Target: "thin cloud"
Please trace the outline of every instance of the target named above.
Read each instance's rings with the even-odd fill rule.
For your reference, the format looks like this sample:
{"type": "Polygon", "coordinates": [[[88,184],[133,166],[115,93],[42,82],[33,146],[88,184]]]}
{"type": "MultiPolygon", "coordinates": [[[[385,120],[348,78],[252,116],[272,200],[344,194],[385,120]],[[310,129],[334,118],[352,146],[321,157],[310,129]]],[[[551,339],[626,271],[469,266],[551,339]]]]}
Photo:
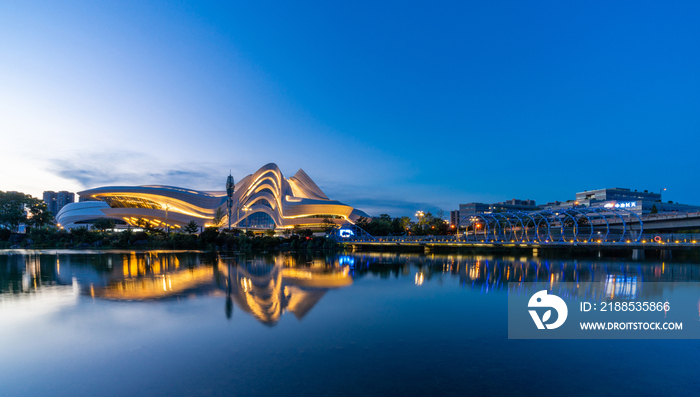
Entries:
{"type": "Polygon", "coordinates": [[[377,216],[384,213],[394,216],[408,216],[412,217],[416,211],[420,211],[431,212],[434,216],[441,209],[432,204],[421,202],[415,202],[402,200],[384,199],[377,199],[362,197],[358,198],[345,198],[343,202],[361,210],[372,216],[377,216]]]}
{"type": "Polygon", "coordinates": [[[184,167],[175,167],[167,170],[168,166],[152,161],[145,155],[140,156],[133,153],[128,153],[117,155],[105,154],[97,156],[89,156],[76,161],[61,159],[51,160],[52,172],[59,177],[76,182],[84,188],[91,188],[108,185],[170,185],[202,190],[224,190],[224,184],[228,169],[223,172],[217,167],[207,164],[201,164],[184,167]]]}

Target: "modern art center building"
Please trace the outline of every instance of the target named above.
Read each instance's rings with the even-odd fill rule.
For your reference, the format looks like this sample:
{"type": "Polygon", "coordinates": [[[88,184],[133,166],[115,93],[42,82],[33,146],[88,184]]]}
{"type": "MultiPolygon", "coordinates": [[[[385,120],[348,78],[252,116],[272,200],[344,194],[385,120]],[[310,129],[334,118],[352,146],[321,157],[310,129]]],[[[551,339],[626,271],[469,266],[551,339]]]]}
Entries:
{"type": "Polygon", "coordinates": [[[285,178],[276,164],[270,163],[236,183],[229,201],[227,191],[207,192],[168,186],[116,186],[95,188],[79,192],[81,202],[65,205],[55,218],[63,228],[85,227],[101,218],[113,219],[121,227],[140,227],[147,221],[152,227],[178,230],[193,220],[201,227],[214,226],[227,226],[258,229],[283,229],[297,226],[303,228],[319,228],[330,222],[339,225],[349,221],[353,223],[362,216],[367,217],[365,213],[337,201],[329,199],[307,174],[301,168],[293,177],[285,178]],[[216,225],[217,218],[222,222],[216,225]],[[223,218],[216,215],[224,214],[223,218]]]}

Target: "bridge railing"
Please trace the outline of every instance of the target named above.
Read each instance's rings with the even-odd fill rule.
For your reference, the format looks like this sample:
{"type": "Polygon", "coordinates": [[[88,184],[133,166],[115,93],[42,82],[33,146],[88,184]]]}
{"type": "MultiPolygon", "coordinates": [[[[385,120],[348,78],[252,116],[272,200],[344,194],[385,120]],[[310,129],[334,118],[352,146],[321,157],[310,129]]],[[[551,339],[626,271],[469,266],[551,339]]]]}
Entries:
{"type": "Polygon", "coordinates": [[[668,233],[658,234],[650,233],[648,234],[646,233],[642,235],[642,241],[646,243],[647,242],[679,243],[700,243],[700,233],[668,233]]]}
{"type": "Polygon", "coordinates": [[[516,243],[524,244],[575,243],[588,243],[625,244],[633,242],[640,242],[646,244],[667,244],[690,243],[700,244],[700,233],[693,234],[685,233],[666,233],[662,234],[646,233],[642,234],[641,238],[637,241],[637,235],[629,232],[626,235],[627,239],[620,241],[622,234],[612,233],[608,235],[608,241],[603,241],[601,237],[596,234],[593,239],[580,239],[574,240],[572,236],[566,235],[556,241],[544,240],[535,240],[529,241],[512,239],[507,241],[501,240],[496,241],[490,240],[486,240],[483,235],[479,234],[475,235],[471,232],[467,233],[463,233],[458,236],[453,235],[439,236],[374,236],[371,238],[360,238],[356,237],[339,240],[346,243],[361,242],[390,243],[473,243],[495,243],[499,244],[516,243]]]}

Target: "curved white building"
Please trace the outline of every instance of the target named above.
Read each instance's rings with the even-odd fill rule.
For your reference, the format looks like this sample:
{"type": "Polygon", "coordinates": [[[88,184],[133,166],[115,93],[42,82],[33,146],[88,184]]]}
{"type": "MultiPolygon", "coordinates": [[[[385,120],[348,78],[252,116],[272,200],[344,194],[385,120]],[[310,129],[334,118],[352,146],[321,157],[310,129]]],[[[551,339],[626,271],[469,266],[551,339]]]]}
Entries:
{"type": "MultiPolygon", "coordinates": [[[[167,186],[112,186],[92,189],[77,193],[83,199],[90,200],[66,205],[56,216],[57,223],[66,228],[85,226],[100,218],[114,219],[118,225],[136,226],[145,221],[156,227],[170,227],[172,231],[182,227],[193,220],[201,227],[214,226],[215,213],[220,209],[227,214],[227,191],[206,192],[167,186]]],[[[293,177],[285,178],[275,163],[270,163],[235,184],[231,217],[231,227],[262,229],[282,229],[297,226],[304,228],[322,227],[326,218],[339,225],[347,221],[354,222],[366,214],[340,202],[329,199],[301,168],[293,177]]],[[[228,226],[229,220],[226,214],[220,226],[228,226]]]]}

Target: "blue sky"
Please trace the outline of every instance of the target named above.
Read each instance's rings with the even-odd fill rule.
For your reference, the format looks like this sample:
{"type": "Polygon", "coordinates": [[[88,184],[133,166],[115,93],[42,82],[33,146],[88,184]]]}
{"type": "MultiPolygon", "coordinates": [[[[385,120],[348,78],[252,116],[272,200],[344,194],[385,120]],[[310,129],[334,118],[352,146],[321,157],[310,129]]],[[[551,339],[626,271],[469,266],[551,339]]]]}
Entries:
{"type": "Polygon", "coordinates": [[[700,205],[698,152],[700,140],[700,2],[682,2],[404,2],[72,2],[0,2],[0,190],[18,190],[38,195],[44,190],[73,190],[112,184],[167,184],[205,190],[222,189],[229,168],[237,180],[272,161],[289,177],[302,167],[329,196],[371,213],[412,214],[417,210],[455,209],[459,203],[527,198],[542,202],[574,198],[574,192],[605,187],[657,190],[667,188],[663,199],[700,205]]]}

